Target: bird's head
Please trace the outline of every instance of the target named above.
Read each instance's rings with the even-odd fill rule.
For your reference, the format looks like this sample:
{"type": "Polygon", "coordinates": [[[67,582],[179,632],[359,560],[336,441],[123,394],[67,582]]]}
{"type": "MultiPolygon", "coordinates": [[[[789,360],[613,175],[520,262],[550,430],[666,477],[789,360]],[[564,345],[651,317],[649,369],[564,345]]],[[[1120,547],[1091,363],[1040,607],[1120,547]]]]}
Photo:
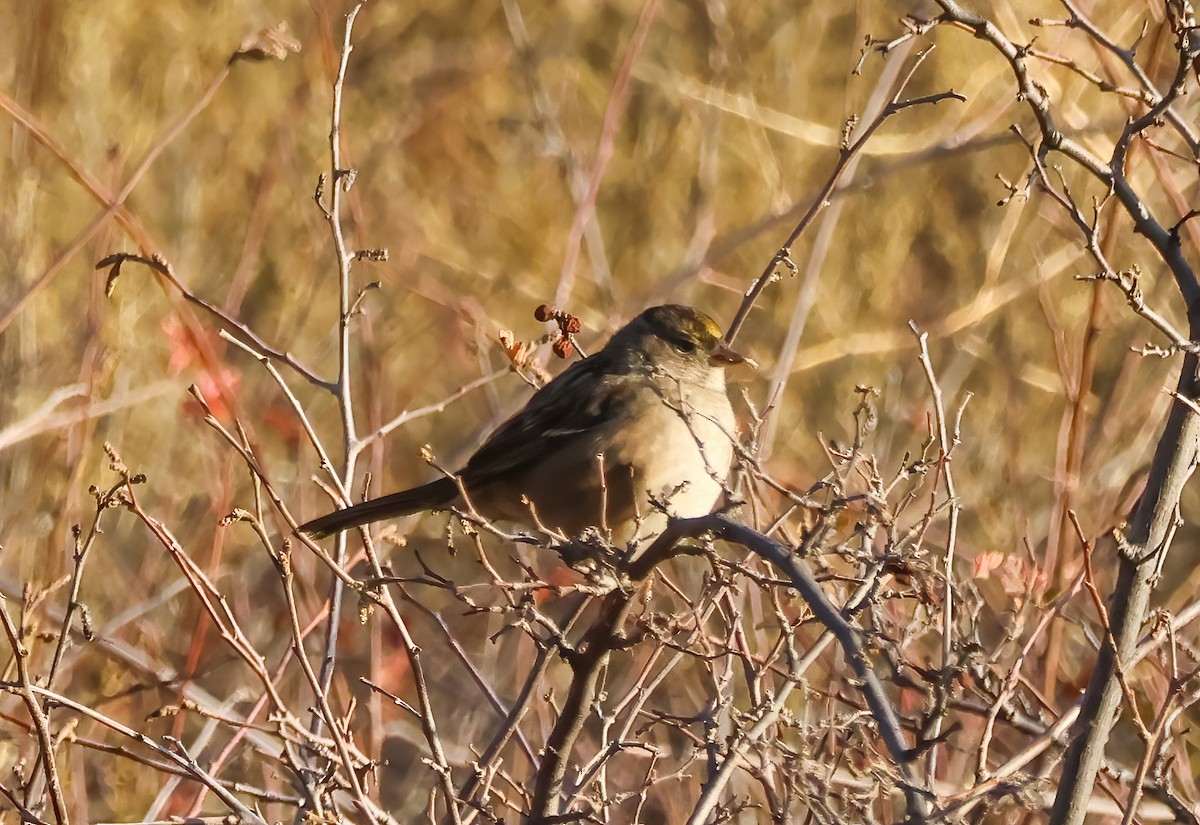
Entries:
{"type": "Polygon", "coordinates": [[[719,369],[731,364],[752,363],[723,340],[720,328],[711,317],[688,306],[672,304],[649,308],[614,335],[611,343],[628,347],[642,355],[648,363],[662,368],[671,374],[719,369]]]}

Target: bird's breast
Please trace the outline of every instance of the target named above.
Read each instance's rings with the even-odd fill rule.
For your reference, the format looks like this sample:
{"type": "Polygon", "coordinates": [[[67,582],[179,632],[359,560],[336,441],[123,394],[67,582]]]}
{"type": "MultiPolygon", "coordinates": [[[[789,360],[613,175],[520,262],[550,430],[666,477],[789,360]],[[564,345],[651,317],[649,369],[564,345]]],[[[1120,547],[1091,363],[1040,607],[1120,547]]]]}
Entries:
{"type": "Polygon", "coordinates": [[[722,390],[720,395],[699,406],[706,408],[706,416],[696,411],[700,398],[677,395],[673,398],[664,394],[655,399],[658,403],[635,405],[641,411],[614,429],[606,461],[631,468],[638,494],[645,500],[639,504],[644,507],[650,495],[666,503],[669,511],[677,516],[692,517],[708,514],[720,496],[733,459],[734,418],[726,396],[722,390]]]}

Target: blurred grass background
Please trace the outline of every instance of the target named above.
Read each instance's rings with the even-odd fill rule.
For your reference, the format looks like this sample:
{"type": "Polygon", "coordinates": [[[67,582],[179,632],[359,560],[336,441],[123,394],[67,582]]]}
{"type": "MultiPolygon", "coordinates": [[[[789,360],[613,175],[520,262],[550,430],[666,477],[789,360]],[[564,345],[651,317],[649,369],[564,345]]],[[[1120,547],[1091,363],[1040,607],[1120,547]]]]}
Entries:
{"type": "MultiPolygon", "coordinates": [[[[347,162],[359,171],[346,218],[352,246],[389,248],[388,262],[355,264],[356,283],[382,282],[365,300],[354,370],[360,431],[368,432],[404,409],[433,403],[507,363],[495,340],[501,327],[529,340],[544,332],[532,309],[557,297],[584,320],[589,348],[649,303],[692,303],[725,322],[834,166],[844,122],[890,91],[898,69],[872,53],[853,75],[866,36],[895,37],[900,13],[930,13],[927,4],[661,3],[637,60],[594,205],[597,233],[581,245],[568,295],[561,275],[577,206],[571,183],[586,188],[616,77],[643,7],[632,0],[520,5],[521,23],[495,3],[447,2],[369,4],[360,18],[347,82],[342,130],[347,162]]],[[[1093,536],[1112,528],[1128,509],[1159,428],[1178,363],[1129,352],[1155,336],[1113,290],[1074,280],[1095,270],[1064,213],[1046,197],[1011,197],[997,175],[1021,185],[1030,161],[1009,126],[1035,133],[1005,64],[962,31],[938,30],[909,95],[956,89],[969,99],[900,113],[885,125],[822,217],[791,252],[800,273],[769,288],[738,342],[763,365],[734,384],[762,409],[778,388],[766,452],[774,474],[804,489],[826,470],[821,438],[848,439],[858,383],[882,389],[875,450],[893,464],[924,438],[929,405],[908,320],[931,332],[933,359],[952,407],[972,392],[954,465],[965,509],[960,556],[988,550],[1064,557],[1055,514],[1064,505],[1069,414],[1082,403],[1081,473],[1069,501],[1093,536]],[[1081,360],[1089,337],[1094,375],[1080,383],[1081,360]]],[[[249,500],[248,476],[198,416],[184,389],[223,386],[269,472],[302,518],[324,512],[328,501],[310,481],[318,462],[276,387],[256,363],[218,339],[212,318],[187,308],[145,269],[128,264],[109,300],[97,260],[136,247],[111,218],[47,279],[47,268],[104,209],[26,129],[0,112],[0,314],[0,570],[5,588],[26,580],[47,586],[70,570],[70,524],[90,518],[89,485],[107,482],[105,441],[149,481],[143,501],[239,597],[248,622],[270,585],[270,563],[216,519],[249,500]],[[205,366],[187,330],[205,330],[222,368],[205,366]]],[[[335,371],[336,269],[327,228],[310,198],[328,158],[329,104],[346,2],[89,3],[66,1],[0,6],[0,88],[113,193],[201,96],[245,36],[284,20],[303,50],[282,61],[238,62],[208,105],[161,154],[127,201],[184,283],[326,378],[335,371]]],[[[512,374],[392,434],[368,455],[376,493],[427,480],[421,444],[451,465],[530,393],[512,374]]],[[[159,592],[177,574],[141,528],[117,515],[84,594],[100,621],[159,592]]],[[[1033,63],[1068,129],[1105,158],[1129,110],[1064,67],[1033,63]]],[[[1106,74],[1114,64],[1070,30],[1030,26],[1029,18],[1062,16],[1055,2],[987,4],[1008,35],[1106,74]]],[[[1148,302],[1182,325],[1175,287],[1124,218],[1108,210],[1105,248],[1115,266],[1141,265],[1148,302]]],[[[1169,225],[1180,201],[1195,202],[1195,175],[1166,172],[1138,146],[1129,174],[1169,225]]],[[[1096,20],[1123,44],[1162,15],[1158,4],[1095,4],[1096,20]]],[[[329,446],[341,444],[333,400],[285,370],[329,446]]],[[[1160,85],[1170,78],[1170,42],[1154,27],[1138,54],[1160,85]]],[[[1182,599],[1196,534],[1185,527],[1174,555],[1182,599]]],[[[182,667],[187,640],[141,637],[156,654],[182,667]]],[[[1067,169],[1067,178],[1081,202],[1104,192],[1067,169]]],[[[195,610],[186,600],[159,607],[186,624],[195,610]]],[[[1061,678],[1076,685],[1086,661],[1074,660],[1061,678]]],[[[917,49],[901,48],[889,61],[911,61],[917,49]]]]}

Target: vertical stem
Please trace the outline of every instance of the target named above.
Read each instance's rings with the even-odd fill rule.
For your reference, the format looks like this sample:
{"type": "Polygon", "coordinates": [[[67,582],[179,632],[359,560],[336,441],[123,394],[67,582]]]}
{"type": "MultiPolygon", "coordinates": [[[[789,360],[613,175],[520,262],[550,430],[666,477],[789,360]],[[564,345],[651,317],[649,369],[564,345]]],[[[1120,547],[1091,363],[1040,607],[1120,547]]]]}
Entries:
{"type": "MultiPolygon", "coordinates": [[[[1083,344],[1081,361],[1073,385],[1067,387],[1068,406],[1065,450],[1056,483],[1058,494],[1049,535],[1050,544],[1046,553],[1045,567],[1055,588],[1060,590],[1069,571],[1063,556],[1071,538],[1071,526],[1066,514],[1072,508],[1082,469],[1087,415],[1086,402],[1094,374],[1099,313],[1101,305],[1100,290],[1093,290],[1090,314],[1083,344]]],[[[1043,675],[1042,691],[1045,699],[1053,705],[1056,699],[1058,681],[1062,673],[1059,667],[1064,635],[1064,626],[1059,622],[1050,627],[1045,657],[1048,666],[1043,675]]]]}
{"type": "Polygon", "coordinates": [[[635,602],[632,595],[615,591],[605,601],[601,614],[585,635],[580,646],[570,659],[572,674],[571,683],[558,719],[546,741],[542,760],[534,779],[529,821],[537,825],[557,821],[561,812],[561,791],[575,743],[593,703],[600,674],[607,662],[615,641],[635,602]]]}
{"type": "Polygon", "coordinates": [[[54,740],[48,719],[34,692],[27,661],[30,654],[21,639],[21,632],[7,610],[7,599],[0,593],[0,623],[7,638],[15,660],[20,694],[25,702],[39,742],[39,757],[42,765],[53,810],[59,825],[70,825],[62,786],[54,758],[54,740]]]}
{"type": "MultiPolygon", "coordinates": [[[[347,16],[340,64],[334,85],[330,134],[331,173],[328,179],[328,207],[318,198],[318,202],[330,227],[337,257],[339,285],[338,373],[334,389],[338,401],[343,431],[343,461],[340,471],[342,490],[348,493],[352,486],[358,456],[370,440],[360,440],[357,435],[352,403],[350,330],[355,298],[352,294],[351,267],[356,255],[348,251],[340,220],[343,196],[353,184],[355,171],[343,167],[340,143],[340,122],[344,85],[349,58],[353,50],[351,39],[354,21],[367,0],[360,0],[347,16]]],[[[410,634],[390,594],[384,589],[377,600],[397,629],[410,664],[417,694],[420,723],[430,750],[430,766],[436,772],[451,823],[461,822],[451,770],[435,724],[430,697],[420,657],[420,648],[410,634]]],[[[345,590],[345,580],[338,574],[331,585],[329,624],[326,631],[324,658],[319,676],[319,703],[326,705],[336,661],[338,638],[338,621],[345,590]]],[[[335,569],[342,570],[346,559],[346,533],[341,533],[335,542],[335,569]]],[[[376,576],[384,574],[368,541],[368,557],[376,576]]],[[[310,728],[316,731],[321,723],[321,715],[314,713],[310,728]]]]}
{"type": "MultiPolygon", "coordinates": [[[[1178,394],[1157,447],[1145,491],[1121,542],[1119,578],[1109,603],[1115,649],[1105,638],[1082,703],[1081,710],[1071,732],[1071,741],[1063,761],[1062,777],[1050,820],[1053,825],[1080,825],[1086,816],[1088,803],[1113,725],[1118,715],[1122,692],[1116,673],[1117,662],[1130,662],[1144,622],[1160,562],[1167,551],[1180,496],[1200,457],[1200,418],[1194,402],[1200,395],[1200,359],[1194,354],[1187,354],[1178,384],[1178,394]]],[[[1191,334],[1195,338],[1197,324],[1193,320],[1191,334]]]]}
{"type": "MultiPolygon", "coordinates": [[[[938,467],[949,504],[949,518],[944,568],[944,586],[941,627],[942,633],[942,649],[941,666],[944,678],[953,661],[954,597],[954,583],[953,568],[955,559],[958,527],[961,510],[951,468],[952,453],[960,438],[959,430],[963,409],[970,398],[969,392],[960,407],[952,431],[948,422],[943,393],[934,370],[928,348],[928,334],[919,331],[911,321],[910,325],[917,337],[920,350],[919,358],[925,372],[934,403],[934,413],[941,456],[938,467]]],[[[938,748],[936,743],[929,748],[927,767],[929,786],[933,786],[937,771],[938,748]]],[[[933,721],[930,736],[936,740],[942,729],[942,717],[940,713],[933,721]]]]}
{"type": "MultiPolygon", "coordinates": [[[[344,489],[351,490],[359,448],[354,418],[351,382],[351,274],[352,256],[348,253],[340,218],[343,194],[348,190],[353,180],[353,172],[342,167],[340,140],[340,121],[344,85],[349,58],[353,50],[351,38],[355,18],[366,0],[357,4],[347,15],[341,59],[333,90],[331,125],[329,136],[331,163],[329,201],[326,217],[330,226],[337,258],[339,288],[338,369],[335,394],[338,402],[343,432],[343,461],[339,472],[344,489]]],[[[336,661],[338,638],[338,619],[344,595],[344,583],[334,576],[330,591],[330,618],[325,637],[325,651],[319,678],[322,691],[328,693],[336,661]]],[[[344,564],[346,556],[346,533],[336,537],[334,558],[339,566],[344,564]]]]}

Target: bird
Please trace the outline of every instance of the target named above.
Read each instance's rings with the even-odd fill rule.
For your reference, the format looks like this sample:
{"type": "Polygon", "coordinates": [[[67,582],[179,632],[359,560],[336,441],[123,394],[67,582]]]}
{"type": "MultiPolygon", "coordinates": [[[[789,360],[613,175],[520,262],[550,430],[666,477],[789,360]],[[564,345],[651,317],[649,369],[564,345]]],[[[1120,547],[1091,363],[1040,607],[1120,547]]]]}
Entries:
{"type": "Polygon", "coordinates": [[[751,362],[723,340],[719,326],[707,315],[683,304],[650,307],[617,331],[601,349],[575,362],[533,394],[523,407],[499,426],[455,474],[334,511],[301,525],[298,530],[317,539],[369,523],[434,509],[472,509],[484,518],[553,531],[576,538],[590,527],[606,531],[611,541],[629,545],[651,539],[665,528],[669,515],[688,517],[708,515],[720,499],[731,468],[737,435],[736,419],[726,390],[726,366],[751,362]]]}

